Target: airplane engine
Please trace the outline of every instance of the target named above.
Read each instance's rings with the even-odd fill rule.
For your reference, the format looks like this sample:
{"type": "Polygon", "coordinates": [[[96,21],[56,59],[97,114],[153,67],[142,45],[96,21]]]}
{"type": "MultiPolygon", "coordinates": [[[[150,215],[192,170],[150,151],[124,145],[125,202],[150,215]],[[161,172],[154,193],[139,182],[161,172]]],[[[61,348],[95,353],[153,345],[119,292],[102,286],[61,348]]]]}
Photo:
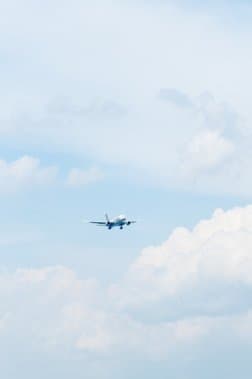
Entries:
{"type": "Polygon", "coordinates": [[[128,220],[127,225],[131,225],[131,222],[129,221],[128,220]]]}

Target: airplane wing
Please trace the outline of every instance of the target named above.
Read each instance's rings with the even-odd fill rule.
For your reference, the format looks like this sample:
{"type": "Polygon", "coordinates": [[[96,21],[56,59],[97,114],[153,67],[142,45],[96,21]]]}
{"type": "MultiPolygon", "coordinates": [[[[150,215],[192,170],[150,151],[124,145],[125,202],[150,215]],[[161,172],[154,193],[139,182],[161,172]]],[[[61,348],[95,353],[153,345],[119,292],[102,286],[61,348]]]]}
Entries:
{"type": "Polygon", "coordinates": [[[105,226],[108,224],[105,222],[101,222],[89,221],[89,223],[94,224],[98,226],[105,226]]]}
{"type": "Polygon", "coordinates": [[[138,222],[136,221],[129,221],[131,224],[134,223],[138,222]]]}

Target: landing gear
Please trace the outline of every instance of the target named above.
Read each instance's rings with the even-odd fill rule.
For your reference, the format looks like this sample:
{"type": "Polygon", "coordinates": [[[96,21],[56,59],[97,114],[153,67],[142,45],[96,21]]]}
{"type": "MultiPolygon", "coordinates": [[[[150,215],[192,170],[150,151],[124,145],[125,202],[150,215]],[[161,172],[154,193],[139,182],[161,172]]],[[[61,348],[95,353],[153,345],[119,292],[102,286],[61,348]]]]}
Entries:
{"type": "Polygon", "coordinates": [[[123,226],[120,226],[121,231],[123,228],[123,226]]]}

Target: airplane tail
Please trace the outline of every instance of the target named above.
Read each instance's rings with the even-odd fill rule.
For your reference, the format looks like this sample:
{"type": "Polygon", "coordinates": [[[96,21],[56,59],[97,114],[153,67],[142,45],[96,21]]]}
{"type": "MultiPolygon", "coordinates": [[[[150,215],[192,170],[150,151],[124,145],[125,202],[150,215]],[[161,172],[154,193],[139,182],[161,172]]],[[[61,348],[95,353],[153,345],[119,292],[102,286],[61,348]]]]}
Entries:
{"type": "Polygon", "coordinates": [[[110,222],[110,221],[107,213],[106,212],[105,217],[108,225],[110,222]]]}

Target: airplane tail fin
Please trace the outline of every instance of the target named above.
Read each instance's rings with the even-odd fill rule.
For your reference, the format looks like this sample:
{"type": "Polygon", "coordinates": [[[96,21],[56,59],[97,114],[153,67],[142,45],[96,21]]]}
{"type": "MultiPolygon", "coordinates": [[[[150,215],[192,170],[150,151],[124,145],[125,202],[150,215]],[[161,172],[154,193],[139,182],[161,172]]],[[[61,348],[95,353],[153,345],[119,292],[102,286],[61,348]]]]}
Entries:
{"type": "Polygon", "coordinates": [[[110,222],[110,221],[107,213],[106,212],[105,217],[108,225],[110,222]]]}

